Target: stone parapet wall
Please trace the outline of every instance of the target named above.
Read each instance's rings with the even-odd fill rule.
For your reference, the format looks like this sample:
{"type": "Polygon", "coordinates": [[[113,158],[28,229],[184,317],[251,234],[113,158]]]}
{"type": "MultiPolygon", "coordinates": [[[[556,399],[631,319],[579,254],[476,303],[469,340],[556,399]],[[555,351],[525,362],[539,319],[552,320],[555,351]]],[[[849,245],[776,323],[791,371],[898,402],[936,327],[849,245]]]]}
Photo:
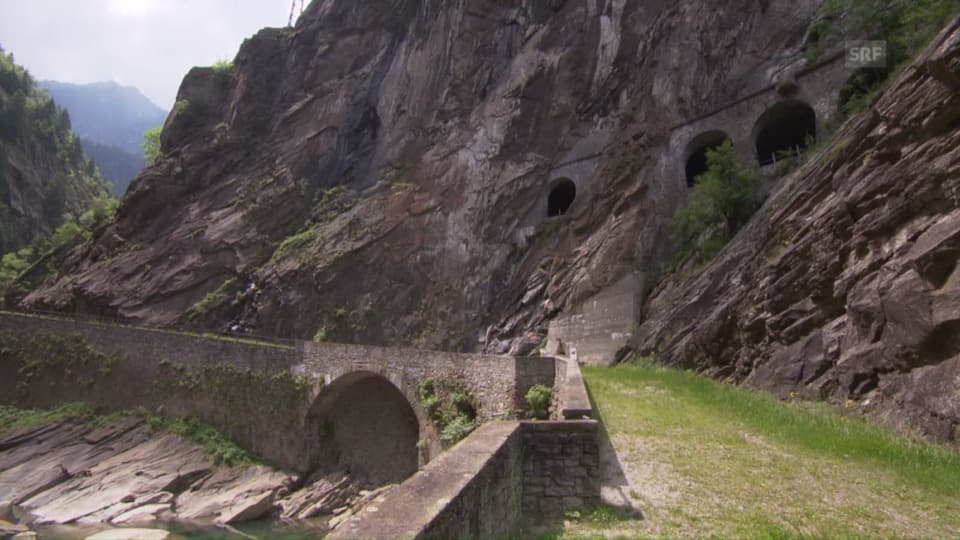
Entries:
{"type": "Polygon", "coordinates": [[[301,342],[298,347],[302,356],[305,371],[323,377],[326,384],[345,374],[362,370],[380,374],[388,378],[413,401],[417,401],[416,388],[420,381],[429,378],[461,383],[478,398],[478,414],[481,421],[510,416],[522,406],[524,393],[535,384],[553,385],[554,362],[549,358],[467,354],[406,348],[324,343],[301,342]]]}
{"type": "Polygon", "coordinates": [[[589,509],[600,502],[600,473],[597,423],[591,420],[553,422],[495,422],[484,425],[464,441],[433,461],[406,482],[383,495],[360,513],[342,524],[329,539],[492,538],[510,537],[524,526],[558,521],[566,511],[589,509]]]}
{"type": "Polygon", "coordinates": [[[600,485],[601,481],[598,439],[598,422],[591,420],[573,421],[527,422],[522,423],[523,465],[523,513],[526,520],[536,522],[561,516],[566,511],[581,510],[595,506],[600,502],[600,485]]]}
{"type": "Polygon", "coordinates": [[[496,538],[509,536],[518,526],[521,518],[522,480],[522,439],[519,422],[490,422],[478,429],[466,439],[432,462],[404,483],[381,496],[358,514],[341,524],[328,539],[357,538],[361,539],[464,538],[496,538]]]}

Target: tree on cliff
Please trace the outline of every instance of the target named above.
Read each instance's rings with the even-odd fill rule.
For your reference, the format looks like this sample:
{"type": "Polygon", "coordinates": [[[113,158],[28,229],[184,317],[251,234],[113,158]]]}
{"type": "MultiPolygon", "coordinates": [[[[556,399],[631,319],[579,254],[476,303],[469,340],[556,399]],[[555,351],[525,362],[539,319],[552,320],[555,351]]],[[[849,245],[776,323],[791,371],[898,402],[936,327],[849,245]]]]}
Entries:
{"type": "Polygon", "coordinates": [[[759,200],[759,178],[754,170],[737,161],[732,142],[728,140],[719,146],[706,152],[707,171],[698,176],[688,203],[677,210],[673,218],[674,237],[677,242],[677,261],[692,253],[700,263],[709,260],[746,224],[758,206],[759,200]]]}

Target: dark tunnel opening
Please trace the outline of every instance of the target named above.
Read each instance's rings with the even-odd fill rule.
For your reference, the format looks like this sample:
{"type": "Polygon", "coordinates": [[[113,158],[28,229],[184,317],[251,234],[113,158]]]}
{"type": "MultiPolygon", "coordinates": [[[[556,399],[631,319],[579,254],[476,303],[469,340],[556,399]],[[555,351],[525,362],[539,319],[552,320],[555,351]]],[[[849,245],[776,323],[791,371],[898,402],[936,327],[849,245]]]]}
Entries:
{"type": "Polygon", "coordinates": [[[566,178],[562,178],[556,182],[548,197],[548,205],[547,216],[552,217],[564,215],[573,203],[576,197],[576,187],[573,181],[566,178]]]}
{"type": "Polygon", "coordinates": [[[755,135],[757,158],[761,166],[769,165],[786,158],[802,153],[816,138],[816,114],[810,106],[800,101],[792,100],[778,103],[766,111],[758,120],[754,131],[755,135]]]}

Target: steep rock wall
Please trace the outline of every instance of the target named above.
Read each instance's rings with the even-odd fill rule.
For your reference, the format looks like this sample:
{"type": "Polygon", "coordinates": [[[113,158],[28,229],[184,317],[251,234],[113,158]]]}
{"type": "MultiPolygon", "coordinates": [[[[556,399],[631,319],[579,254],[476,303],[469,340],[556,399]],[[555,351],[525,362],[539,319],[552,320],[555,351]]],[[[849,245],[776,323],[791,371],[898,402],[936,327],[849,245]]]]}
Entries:
{"type": "Polygon", "coordinates": [[[188,74],[163,132],[164,159],[143,173],[128,192],[115,224],[99,237],[90,253],[74,253],[60,265],[64,268],[23,300],[27,305],[65,307],[165,324],[180,323],[291,336],[378,343],[401,342],[445,348],[506,350],[510,339],[532,329],[544,330],[546,320],[634,272],[657,273],[665,251],[663,222],[686,192],[685,179],[662,173],[657,157],[668,147],[671,127],[770,84],[801,64],[806,31],[819,3],[813,0],[652,1],[590,0],[502,2],[376,1],[316,0],[293,29],[265,29],[242,45],[230,74],[199,67],[188,74]],[[564,217],[545,223],[545,198],[558,176],[571,177],[578,195],[564,217]]]}
{"type": "Polygon", "coordinates": [[[899,428],[939,440],[960,442],[960,266],[960,83],[960,19],[946,29],[923,56],[907,69],[868,111],[848,122],[823,150],[779,187],[749,224],[716,259],[700,271],[681,272],[664,281],[651,296],[634,343],[642,352],[655,352],[662,361],[694,368],[710,375],[774,390],[786,397],[828,398],[874,415],[899,428]]]}

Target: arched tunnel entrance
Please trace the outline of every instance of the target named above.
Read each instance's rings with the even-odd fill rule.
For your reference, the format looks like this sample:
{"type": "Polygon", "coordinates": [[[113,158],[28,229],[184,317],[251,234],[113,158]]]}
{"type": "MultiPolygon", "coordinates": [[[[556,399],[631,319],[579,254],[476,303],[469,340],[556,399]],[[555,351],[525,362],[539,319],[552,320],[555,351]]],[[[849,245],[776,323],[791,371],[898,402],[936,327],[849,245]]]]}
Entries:
{"type": "Polygon", "coordinates": [[[807,104],[798,100],[781,101],[765,111],[757,121],[754,130],[758,163],[762,166],[773,164],[787,156],[794,155],[803,151],[815,140],[817,131],[815,111],[807,104]]]}
{"type": "Polygon", "coordinates": [[[308,435],[315,438],[314,447],[318,448],[315,458],[316,469],[324,470],[346,469],[357,484],[380,485],[402,481],[418,470],[419,423],[411,406],[400,390],[384,377],[370,372],[356,372],[342,376],[322,390],[311,410],[308,425],[313,426],[308,435]]]}
{"type": "Polygon", "coordinates": [[[560,178],[554,182],[554,185],[549,194],[547,216],[552,217],[560,216],[566,213],[576,198],[576,186],[573,181],[567,178],[560,178]]]}
{"type": "Polygon", "coordinates": [[[687,157],[685,169],[687,186],[693,188],[697,177],[706,172],[708,168],[707,159],[707,152],[720,146],[731,138],[725,133],[718,130],[703,133],[697,136],[688,144],[687,153],[687,157]]]}

